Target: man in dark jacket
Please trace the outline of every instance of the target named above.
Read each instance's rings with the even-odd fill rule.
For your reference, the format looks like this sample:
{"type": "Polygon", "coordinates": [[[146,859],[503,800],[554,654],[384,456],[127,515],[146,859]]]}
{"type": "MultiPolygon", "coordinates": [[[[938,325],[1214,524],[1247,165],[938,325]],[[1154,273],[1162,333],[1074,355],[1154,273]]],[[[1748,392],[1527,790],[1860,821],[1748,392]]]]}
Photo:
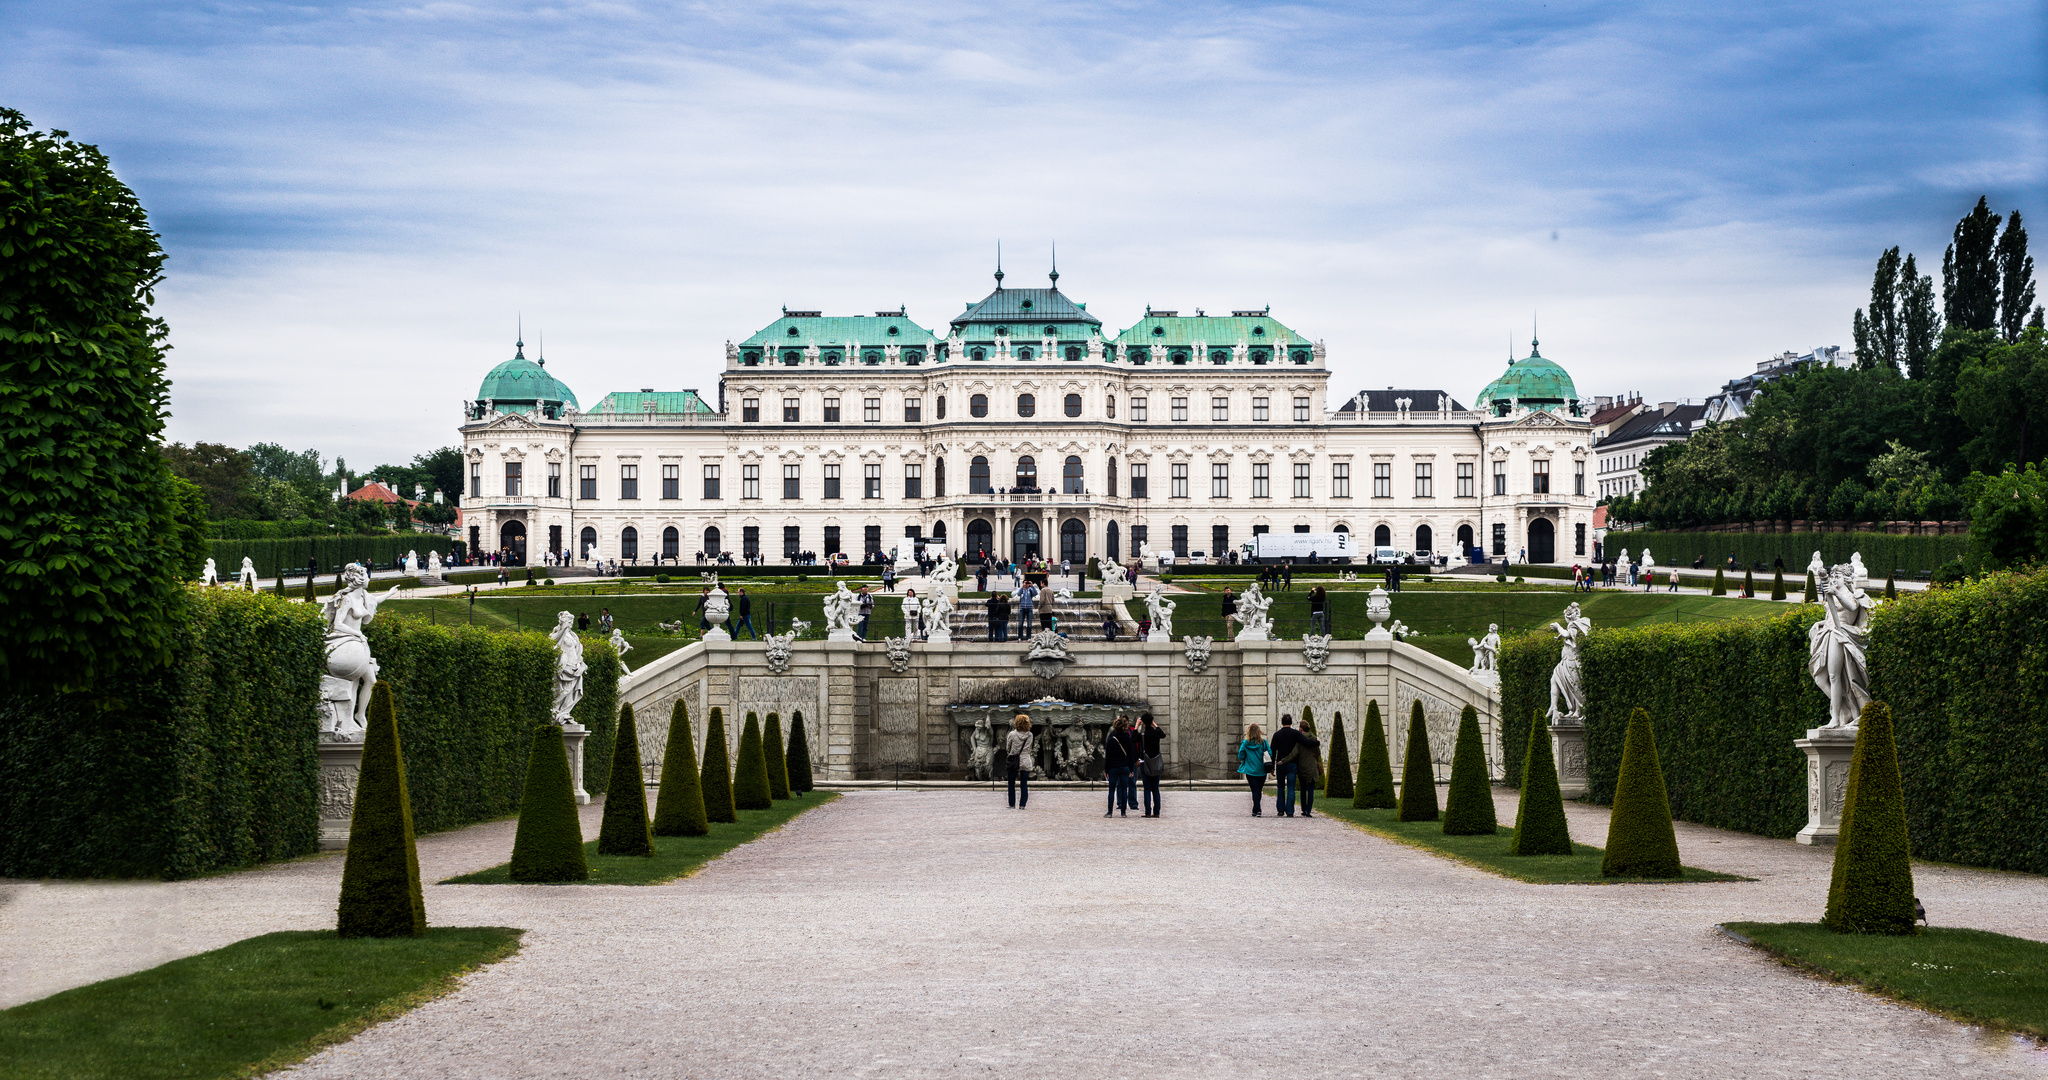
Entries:
{"type": "Polygon", "coordinates": [[[1105,738],[1103,747],[1108,788],[1105,818],[1119,812],[1127,816],[1128,807],[1136,801],[1133,780],[1133,771],[1138,762],[1140,743],[1127,718],[1118,715],[1112,729],[1105,738]]]}
{"type": "Polygon", "coordinates": [[[1160,816],[1161,804],[1161,783],[1164,768],[1163,749],[1164,730],[1156,725],[1152,713],[1143,713],[1140,718],[1138,733],[1141,743],[1142,756],[1138,766],[1143,785],[1144,816],[1160,816]]]}
{"type": "Polygon", "coordinates": [[[737,626],[733,636],[737,641],[739,631],[743,630],[748,634],[758,640],[759,636],[751,624],[751,601],[743,586],[736,590],[734,609],[737,620],[737,626]]]}
{"type": "Polygon", "coordinates": [[[1293,727],[1294,721],[1290,714],[1282,714],[1280,729],[1272,736],[1271,751],[1278,779],[1278,787],[1276,795],[1279,816],[1294,816],[1294,789],[1298,774],[1297,767],[1291,763],[1281,764],[1299,741],[1300,733],[1293,727]]]}

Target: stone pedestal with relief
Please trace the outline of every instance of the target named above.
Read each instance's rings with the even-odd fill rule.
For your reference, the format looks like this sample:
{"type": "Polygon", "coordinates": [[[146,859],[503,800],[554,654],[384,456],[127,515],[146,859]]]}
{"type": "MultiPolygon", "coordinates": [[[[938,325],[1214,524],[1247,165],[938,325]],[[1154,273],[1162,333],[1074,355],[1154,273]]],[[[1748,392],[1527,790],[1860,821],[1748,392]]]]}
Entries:
{"type": "Polygon", "coordinates": [[[1793,741],[1807,756],[1809,821],[1795,837],[1798,843],[1816,846],[1832,846],[1837,843],[1856,736],[1856,728],[1822,728],[1808,730],[1806,738],[1793,741]]]}
{"type": "Polygon", "coordinates": [[[1556,723],[1549,725],[1561,794],[1567,800],[1582,797],[1588,789],[1587,744],[1584,724],[1575,723],[1556,723]]]}
{"type": "Polygon", "coordinates": [[[346,850],[352,824],[353,809],[359,782],[364,743],[357,741],[322,741],[318,747],[320,768],[319,807],[319,840],[321,850],[346,850]]]}
{"type": "Polygon", "coordinates": [[[572,722],[563,726],[563,735],[571,771],[573,792],[577,805],[584,805],[592,801],[584,786],[584,745],[589,733],[586,727],[572,722]]]}

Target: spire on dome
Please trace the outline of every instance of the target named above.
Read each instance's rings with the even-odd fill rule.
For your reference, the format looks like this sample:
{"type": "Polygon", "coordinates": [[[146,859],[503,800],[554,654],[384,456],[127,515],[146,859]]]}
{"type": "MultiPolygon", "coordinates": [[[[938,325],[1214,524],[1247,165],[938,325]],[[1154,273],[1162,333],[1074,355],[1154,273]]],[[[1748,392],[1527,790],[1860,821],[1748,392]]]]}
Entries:
{"type": "Polygon", "coordinates": [[[998,240],[996,251],[996,268],[994,274],[995,284],[998,291],[1002,290],[1002,283],[1004,276],[1001,266],[1000,253],[1000,240],[998,240]]]}
{"type": "Polygon", "coordinates": [[[1052,245],[1052,254],[1051,269],[1049,275],[1052,290],[1056,292],[1058,287],[1057,283],[1060,275],[1057,270],[1056,241],[1052,245]]]}

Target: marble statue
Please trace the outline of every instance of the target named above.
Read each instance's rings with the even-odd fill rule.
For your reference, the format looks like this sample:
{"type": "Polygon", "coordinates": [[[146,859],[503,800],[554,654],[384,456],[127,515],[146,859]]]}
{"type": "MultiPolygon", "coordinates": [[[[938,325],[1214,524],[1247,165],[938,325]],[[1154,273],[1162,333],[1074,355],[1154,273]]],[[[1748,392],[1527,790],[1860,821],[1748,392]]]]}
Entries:
{"type": "Polygon", "coordinates": [[[1619,554],[1618,565],[1623,568],[1624,573],[1626,568],[1630,563],[1629,553],[1628,549],[1624,547],[1619,554]]]}
{"type": "Polygon", "coordinates": [[[353,742],[362,739],[371,690],[377,681],[378,668],[362,628],[372,621],[380,604],[403,593],[397,588],[380,595],[368,592],[369,574],[360,563],[349,563],[342,573],[342,587],[322,604],[322,613],[328,627],[325,638],[328,674],[323,679],[323,700],[328,703],[328,714],[322,724],[322,739],[329,741],[353,742]]]}
{"type": "Polygon", "coordinates": [[[908,637],[885,637],[885,644],[888,661],[892,672],[899,674],[907,672],[911,663],[911,656],[908,637]]]}
{"type": "Polygon", "coordinates": [[[780,635],[770,633],[763,638],[765,645],[764,658],[767,666],[772,673],[779,674],[785,673],[791,665],[793,652],[792,645],[797,633],[793,632],[780,635]]]}
{"type": "Polygon", "coordinates": [[[1311,673],[1321,673],[1327,669],[1331,651],[1332,634],[1304,634],[1302,639],[1304,664],[1311,673]]]}
{"type": "Polygon", "coordinates": [[[932,579],[942,584],[952,584],[958,580],[958,563],[948,552],[942,551],[931,575],[932,579]]]}
{"type": "Polygon", "coordinates": [[[706,598],[703,616],[709,627],[704,634],[705,641],[726,641],[731,640],[729,633],[723,628],[730,616],[730,599],[721,586],[714,585],[706,598]]]}
{"type": "Polygon", "coordinates": [[[609,641],[620,659],[620,672],[622,677],[633,674],[624,661],[624,656],[635,648],[626,640],[619,629],[614,628],[611,633],[609,641]]]}
{"type": "MultiPolygon", "coordinates": [[[[257,575],[252,558],[245,556],[238,574],[237,587],[245,587],[252,592],[257,591],[257,575]]],[[[364,576],[367,585],[367,571],[365,571],[364,576]]]]}
{"type": "Polygon", "coordinates": [[[1413,632],[1401,620],[1395,619],[1389,628],[1389,632],[1394,639],[1403,641],[1413,632]]]}
{"type": "Polygon", "coordinates": [[[1476,680],[1497,685],[1499,680],[1498,661],[1500,642],[1497,623],[1492,623],[1484,637],[1479,639],[1468,638],[1468,644],[1473,652],[1473,661],[1468,673],[1476,680]]]}
{"type": "Polygon", "coordinates": [[[1863,707],[1870,699],[1866,655],[1870,616],[1876,602],[1866,594],[1853,563],[1834,565],[1818,583],[1824,616],[1809,629],[1809,670],[1817,686],[1829,700],[1830,716],[1825,728],[1843,732],[1854,732],[1863,707]]]}
{"type": "Polygon", "coordinates": [[[1825,580],[1828,572],[1821,551],[1815,550],[1806,569],[1808,574],[1812,575],[1817,585],[1825,580]]]}
{"type": "Polygon", "coordinates": [[[1368,640],[1383,640],[1391,638],[1391,634],[1384,625],[1390,617],[1390,599],[1384,588],[1376,585],[1368,596],[1367,616],[1375,625],[1365,636],[1368,640]]]}
{"type": "Polygon", "coordinates": [[[207,558],[202,573],[202,585],[209,588],[216,586],[219,582],[217,565],[215,558],[207,558]]]}
{"type": "Polygon", "coordinates": [[[988,780],[992,778],[995,742],[988,714],[984,713],[977,721],[971,733],[972,750],[969,762],[970,775],[975,779],[988,780]]]}
{"type": "Polygon", "coordinates": [[[1177,603],[1166,597],[1164,586],[1157,586],[1146,598],[1147,613],[1151,624],[1148,641],[1163,642],[1172,640],[1172,618],[1177,603]]]}
{"type": "Polygon", "coordinates": [[[1205,636],[1189,635],[1184,640],[1184,655],[1191,673],[1200,674],[1204,672],[1210,661],[1214,638],[1205,636]]]}
{"type": "Polygon", "coordinates": [[[826,596],[823,605],[829,641],[855,641],[855,628],[859,620],[859,598],[847,589],[846,583],[843,579],[837,582],[836,590],[826,596]]]}
{"type": "Polygon", "coordinates": [[[415,576],[419,574],[420,565],[416,550],[409,550],[404,560],[404,565],[406,573],[411,576],[415,576]]]}
{"type": "Polygon", "coordinates": [[[793,639],[802,639],[813,624],[806,620],[792,618],[789,623],[789,636],[793,639]]]}
{"type": "Polygon", "coordinates": [[[1125,585],[1126,571],[1120,564],[1112,561],[1104,561],[1099,564],[1102,583],[1106,586],[1125,585]]]}
{"type": "Polygon", "coordinates": [[[1063,604],[1071,604],[1074,600],[1074,592],[1070,589],[1062,588],[1054,591],[1053,600],[1058,603],[1063,604]]]}
{"type": "Polygon", "coordinates": [[[1561,622],[1551,622],[1550,627],[1562,640],[1561,658],[1553,670],[1549,688],[1550,707],[1548,714],[1553,724],[1583,724],[1585,704],[1579,656],[1580,643],[1591,630],[1591,620],[1583,616],[1577,603],[1572,603],[1566,609],[1561,622]],[[1565,704],[1561,711],[1557,702],[1561,697],[1565,704]]]}
{"type": "Polygon", "coordinates": [[[1646,578],[1653,573],[1656,563],[1650,550],[1646,545],[1641,554],[1641,567],[1642,573],[1646,578]]]}
{"type": "Polygon", "coordinates": [[[1268,611],[1273,602],[1272,598],[1263,596],[1256,581],[1246,587],[1236,601],[1237,618],[1241,628],[1234,640],[1241,641],[1264,641],[1270,639],[1271,620],[1268,611]]]}
{"type": "Polygon", "coordinates": [[[921,609],[922,628],[927,642],[941,644],[950,642],[950,619],[954,604],[944,591],[935,589],[921,609]]]}
{"type": "Polygon", "coordinates": [[[443,571],[443,565],[438,550],[430,552],[427,569],[430,575],[435,576],[440,576],[443,571]]]}
{"type": "Polygon", "coordinates": [[[575,617],[571,612],[563,611],[558,614],[557,627],[549,635],[558,648],[558,658],[553,707],[553,722],[565,727],[573,723],[572,712],[584,694],[583,682],[587,667],[583,654],[582,642],[575,629],[575,617]]]}
{"type": "Polygon", "coordinates": [[[1852,574],[1851,581],[1853,585],[1860,589],[1864,587],[1869,579],[1869,575],[1859,551],[1853,553],[1849,564],[1852,574]]]}

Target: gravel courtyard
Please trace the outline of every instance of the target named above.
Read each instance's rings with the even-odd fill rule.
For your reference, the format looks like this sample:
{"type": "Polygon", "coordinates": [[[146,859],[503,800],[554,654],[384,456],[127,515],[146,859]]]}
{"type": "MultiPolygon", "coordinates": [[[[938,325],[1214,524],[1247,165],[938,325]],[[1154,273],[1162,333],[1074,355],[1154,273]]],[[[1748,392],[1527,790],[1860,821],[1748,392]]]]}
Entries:
{"type": "MultiPolygon", "coordinates": [[[[1824,900],[1829,855],[1782,842],[1680,824],[1688,863],[1757,877],[1754,883],[1610,887],[1525,885],[1385,842],[1334,820],[1250,819],[1241,795],[1167,792],[1167,817],[1102,820],[1100,793],[1042,792],[1020,813],[985,792],[864,792],[850,795],[676,883],[656,888],[428,886],[432,922],[527,927],[523,952],[470,978],[458,992],[310,1060],[290,1075],[306,1077],[781,1077],[814,1075],[1103,1077],[2048,1076],[2048,1051],[1797,975],[1717,934],[1717,921],[1815,919],[1824,900]]],[[[11,1004],[270,930],[330,926],[340,862],[331,856],[189,883],[0,883],[0,1004],[11,1004]]],[[[2048,940],[2048,881],[2033,877],[1921,866],[1918,889],[1936,921],[2048,940]]],[[[424,839],[420,853],[429,880],[503,861],[513,826],[503,821],[424,839]]],[[[1602,843],[1606,811],[1571,806],[1576,838],[1602,843]]]]}

